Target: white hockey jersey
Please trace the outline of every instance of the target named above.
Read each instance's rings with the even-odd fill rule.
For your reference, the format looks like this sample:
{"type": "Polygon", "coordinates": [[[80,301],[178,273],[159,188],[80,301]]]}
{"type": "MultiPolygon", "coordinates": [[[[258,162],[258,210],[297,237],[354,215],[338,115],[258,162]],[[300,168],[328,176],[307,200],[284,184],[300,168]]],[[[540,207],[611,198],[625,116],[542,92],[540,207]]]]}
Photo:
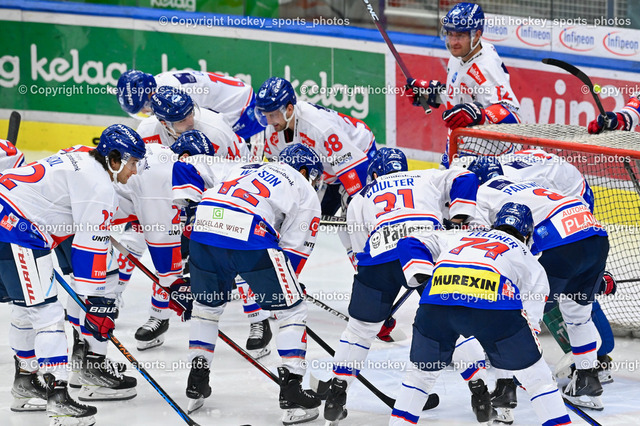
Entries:
{"type": "Polygon", "coordinates": [[[504,176],[497,176],[478,187],[476,217],[472,220],[472,224],[478,224],[482,226],[489,227],[495,222],[496,215],[503,205],[508,202],[513,202],[526,205],[531,209],[534,223],[533,242],[531,249],[532,253],[536,254],[547,249],[567,244],[587,238],[593,235],[607,236],[606,232],[593,215],[581,198],[565,196],[546,188],[535,181],[515,182],[504,176]]]}
{"type": "Polygon", "coordinates": [[[467,306],[482,309],[525,309],[532,325],[539,330],[539,324],[543,316],[544,306],[549,293],[549,285],[546,272],[526,246],[511,235],[496,230],[470,232],[466,231],[445,231],[431,232],[405,239],[399,246],[401,260],[407,281],[411,280],[415,274],[423,274],[431,276],[422,294],[420,304],[428,304],[467,306]],[[424,248],[419,251],[411,242],[424,248]]]}
{"type": "Polygon", "coordinates": [[[250,105],[253,95],[253,90],[251,86],[236,78],[217,73],[186,70],[179,70],[166,72],[156,75],[155,79],[158,87],[167,86],[179,88],[189,94],[199,107],[223,114],[224,118],[232,128],[244,111],[250,105]]]}
{"type": "Polygon", "coordinates": [[[352,195],[364,187],[366,180],[366,173],[368,165],[367,155],[371,150],[375,150],[375,137],[367,125],[362,121],[324,107],[299,100],[295,106],[295,127],[292,141],[286,141],[285,136],[286,131],[276,132],[271,125],[267,126],[264,152],[267,159],[275,159],[283,149],[292,144],[303,143],[316,151],[323,162],[325,182],[332,183],[339,181],[344,187],[348,194],[352,195]]]}
{"type": "Polygon", "coordinates": [[[23,167],[6,170],[0,177],[0,204],[2,208],[0,215],[0,240],[34,249],[52,249],[62,240],[74,234],[71,257],[78,294],[99,295],[104,293],[105,287],[107,254],[110,247],[109,234],[113,217],[118,205],[114,186],[108,174],[99,163],[86,152],[69,152],[51,156],[23,167]]]}
{"type": "Polygon", "coordinates": [[[564,195],[582,198],[593,213],[594,203],[593,193],[587,181],[577,168],[559,156],[538,149],[520,150],[515,153],[497,157],[502,167],[505,176],[510,179],[520,181],[534,181],[547,188],[552,189],[564,195]]]}
{"type": "MultiPolygon", "coordinates": [[[[249,158],[249,148],[243,139],[234,133],[221,114],[205,109],[196,109],[194,124],[194,129],[202,131],[211,141],[216,149],[216,156],[234,158],[249,158]]],[[[177,140],[167,130],[163,124],[154,116],[143,119],[136,130],[143,139],[145,143],[156,143],[170,147],[177,140]]]]}
{"type": "Polygon", "coordinates": [[[147,153],[144,160],[139,163],[139,174],[132,176],[126,185],[116,185],[116,190],[119,196],[119,210],[114,223],[128,222],[137,219],[142,227],[145,240],[162,286],[169,287],[182,273],[181,238],[182,231],[181,216],[181,208],[173,205],[172,180],[173,159],[177,156],[166,146],[155,145],[147,145],[147,153]]]}
{"type": "Polygon", "coordinates": [[[12,168],[21,167],[24,163],[24,157],[23,153],[14,146],[14,144],[7,140],[0,139],[0,171],[12,168]]]}
{"type": "Polygon", "coordinates": [[[447,110],[460,103],[479,102],[485,108],[493,104],[503,104],[509,106],[511,110],[517,110],[520,105],[510,84],[510,75],[492,44],[483,41],[481,50],[465,63],[459,58],[451,56],[447,66],[446,92],[440,97],[447,110]]]}
{"type": "Polygon", "coordinates": [[[240,167],[223,182],[206,191],[197,209],[196,217],[191,235],[192,240],[218,247],[245,250],[250,250],[280,247],[286,252],[295,270],[299,274],[314,246],[320,218],[320,203],[316,193],[310,184],[302,174],[286,164],[277,162],[265,164],[245,175],[240,167]]]}
{"type": "Polygon", "coordinates": [[[399,239],[412,233],[434,229],[442,229],[443,219],[461,215],[473,216],[476,207],[475,203],[478,180],[474,174],[463,170],[442,170],[431,169],[425,170],[399,172],[380,176],[352,198],[347,211],[347,221],[352,248],[360,265],[380,264],[397,259],[396,246],[399,239]]]}

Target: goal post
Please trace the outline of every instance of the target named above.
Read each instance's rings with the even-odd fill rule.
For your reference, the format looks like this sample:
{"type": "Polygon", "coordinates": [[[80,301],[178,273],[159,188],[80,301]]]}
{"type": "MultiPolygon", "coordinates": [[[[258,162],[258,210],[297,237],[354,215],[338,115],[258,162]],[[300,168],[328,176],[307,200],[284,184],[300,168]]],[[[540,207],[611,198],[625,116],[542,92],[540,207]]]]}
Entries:
{"type": "Polygon", "coordinates": [[[606,269],[612,273],[618,282],[616,295],[597,297],[612,326],[618,333],[640,335],[640,181],[640,132],[609,131],[594,135],[589,134],[585,127],[554,124],[507,124],[458,128],[451,133],[449,143],[449,155],[453,159],[469,155],[497,155],[529,149],[540,149],[559,156],[576,167],[585,177],[594,193],[595,203],[594,214],[609,234],[610,249],[606,269]]]}

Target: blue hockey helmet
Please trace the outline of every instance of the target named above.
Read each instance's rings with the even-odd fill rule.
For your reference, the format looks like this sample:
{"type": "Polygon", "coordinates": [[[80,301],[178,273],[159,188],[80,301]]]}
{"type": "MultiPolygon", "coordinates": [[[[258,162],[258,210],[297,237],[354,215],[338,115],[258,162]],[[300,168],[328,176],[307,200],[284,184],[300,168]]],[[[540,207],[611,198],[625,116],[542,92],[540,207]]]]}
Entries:
{"type": "Polygon", "coordinates": [[[216,152],[215,147],[207,136],[202,132],[198,130],[189,130],[180,135],[180,137],[171,145],[171,149],[175,154],[180,155],[186,152],[190,155],[197,155],[201,154],[213,156],[216,152]]]}
{"type": "Polygon", "coordinates": [[[367,171],[368,180],[369,182],[374,180],[373,173],[375,172],[379,177],[393,172],[408,171],[408,166],[406,156],[400,149],[384,147],[378,150],[374,157],[370,162],[367,171]]]}
{"type": "Polygon", "coordinates": [[[260,124],[266,127],[268,123],[264,113],[279,110],[285,115],[285,119],[288,123],[293,116],[286,118],[286,109],[289,104],[295,105],[297,101],[295,92],[290,82],[280,77],[271,77],[263,83],[257,93],[256,98],[255,114],[260,124]]]}
{"type": "Polygon", "coordinates": [[[492,228],[497,228],[501,226],[508,226],[514,228],[522,238],[523,242],[533,231],[534,225],[532,213],[530,209],[527,205],[510,202],[505,203],[497,214],[492,228]]]}
{"type": "Polygon", "coordinates": [[[503,175],[503,170],[498,160],[493,157],[489,156],[480,156],[473,161],[468,167],[467,170],[473,172],[478,177],[480,185],[484,184],[486,182],[496,176],[503,175]]]}
{"type": "Polygon", "coordinates": [[[157,85],[154,76],[138,70],[131,69],[121,74],[117,83],[117,98],[120,105],[123,110],[135,118],[141,118],[136,116],[145,106],[150,108],[150,96],[155,90],[157,85]]]}
{"type": "Polygon", "coordinates": [[[131,158],[140,159],[144,158],[146,151],[145,143],[138,133],[126,125],[120,124],[115,124],[110,126],[101,133],[99,145],[95,148],[100,154],[106,157],[114,150],[120,153],[122,163],[127,163],[131,158]]]}
{"type": "Polygon", "coordinates": [[[151,106],[155,115],[160,120],[169,123],[182,121],[194,112],[194,103],[191,97],[185,92],[179,89],[169,86],[160,86],[157,90],[151,97],[151,106]]]}
{"type": "Polygon", "coordinates": [[[483,31],[484,28],[485,18],[483,11],[480,5],[472,3],[463,2],[455,5],[442,19],[442,28],[444,31],[461,32],[468,32],[478,30],[483,31]]]}
{"type": "Polygon", "coordinates": [[[316,191],[319,187],[324,169],[321,159],[315,151],[304,144],[299,143],[288,146],[282,150],[278,157],[278,160],[289,165],[297,170],[304,168],[307,170],[307,177],[316,191]]]}

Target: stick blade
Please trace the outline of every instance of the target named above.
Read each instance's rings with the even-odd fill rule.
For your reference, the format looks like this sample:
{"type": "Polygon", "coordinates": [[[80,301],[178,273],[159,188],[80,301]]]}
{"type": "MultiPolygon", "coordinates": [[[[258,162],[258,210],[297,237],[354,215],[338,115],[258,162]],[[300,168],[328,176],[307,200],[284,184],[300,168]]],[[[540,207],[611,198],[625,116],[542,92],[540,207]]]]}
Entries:
{"type": "Polygon", "coordinates": [[[8,132],[7,136],[7,140],[11,142],[15,145],[17,144],[17,138],[20,125],[21,121],[21,117],[20,113],[16,111],[12,111],[9,120],[8,132]]]}

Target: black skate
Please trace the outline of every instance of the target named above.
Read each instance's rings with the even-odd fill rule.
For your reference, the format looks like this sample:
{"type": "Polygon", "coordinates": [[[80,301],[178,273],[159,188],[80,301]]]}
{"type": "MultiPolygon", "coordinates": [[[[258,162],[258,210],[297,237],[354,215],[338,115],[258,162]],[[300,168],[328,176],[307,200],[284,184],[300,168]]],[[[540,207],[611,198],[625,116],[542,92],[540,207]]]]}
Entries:
{"type": "Polygon", "coordinates": [[[82,387],[77,398],[82,401],[108,401],[127,400],[133,398],[137,395],[136,387],[137,381],[134,377],[126,376],[119,372],[116,365],[104,356],[90,352],[85,351],[85,355],[83,359],[83,367],[80,376],[80,380],[82,387]]]}
{"type": "Polygon", "coordinates": [[[347,396],[346,389],[347,391],[347,381],[340,379],[334,377],[331,381],[331,385],[327,399],[324,408],[324,417],[327,421],[326,426],[332,425],[330,426],[338,425],[339,421],[347,417],[347,411],[345,407],[347,396]]]}
{"type": "Polygon", "coordinates": [[[49,373],[43,375],[46,384],[47,402],[47,413],[50,419],[50,426],[90,426],[95,424],[95,420],[94,416],[97,412],[96,407],[81,404],[75,401],[69,396],[67,388],[67,382],[59,380],[55,380],[55,377],[49,373]]]}
{"type": "Polygon", "coordinates": [[[198,356],[192,360],[191,369],[188,379],[186,392],[186,396],[190,399],[187,410],[189,414],[202,407],[204,403],[204,399],[209,397],[212,391],[209,382],[209,378],[210,372],[208,364],[206,360],[203,356],[198,356]]]}
{"type": "MultiPolygon", "coordinates": [[[[81,388],[82,384],[80,377],[81,377],[82,368],[85,351],[86,342],[80,337],[78,332],[74,328],[73,331],[74,341],[71,359],[71,372],[68,386],[75,389],[77,388],[81,388]]],[[[126,364],[109,360],[116,370],[120,373],[124,373],[126,370],[126,364]]]]}
{"type": "Polygon", "coordinates": [[[316,419],[319,415],[318,407],[320,406],[321,402],[320,398],[313,391],[301,389],[302,376],[292,373],[285,367],[278,367],[278,373],[280,380],[279,404],[281,409],[286,410],[283,416],[282,421],[284,425],[292,425],[311,421],[316,419]]]}
{"type": "Polygon", "coordinates": [[[262,321],[250,324],[250,331],[246,346],[248,352],[256,359],[258,359],[268,355],[271,353],[269,346],[272,337],[272,333],[270,327],[268,318],[262,321]]]}
{"type": "Polygon", "coordinates": [[[149,320],[138,329],[135,334],[135,338],[137,342],[137,350],[144,350],[163,345],[165,337],[164,335],[169,327],[169,319],[163,320],[154,317],[150,317],[149,320]]]}
{"type": "Polygon", "coordinates": [[[498,414],[494,421],[497,422],[511,425],[514,421],[512,410],[517,407],[517,397],[516,393],[517,387],[514,380],[512,379],[498,379],[497,381],[495,390],[491,394],[491,403],[493,407],[497,409],[498,414]]]}
{"type": "Polygon", "coordinates": [[[597,410],[603,410],[603,405],[600,396],[603,391],[601,384],[598,378],[598,372],[596,368],[593,369],[575,370],[573,374],[570,382],[563,390],[564,397],[577,406],[597,410]]]}
{"type": "Polygon", "coordinates": [[[470,382],[468,384],[472,394],[471,401],[472,409],[479,423],[487,423],[496,418],[497,413],[491,404],[491,396],[486,385],[484,383],[482,379],[478,379],[470,382]]]}
{"type": "Polygon", "coordinates": [[[602,385],[614,382],[611,372],[611,365],[612,359],[608,354],[598,356],[598,377],[601,384],[602,385]]]}
{"type": "Polygon", "coordinates": [[[15,376],[11,392],[14,399],[10,409],[17,412],[30,411],[46,411],[46,388],[36,372],[29,372],[20,368],[20,363],[17,357],[14,355],[15,365],[15,376]]]}

